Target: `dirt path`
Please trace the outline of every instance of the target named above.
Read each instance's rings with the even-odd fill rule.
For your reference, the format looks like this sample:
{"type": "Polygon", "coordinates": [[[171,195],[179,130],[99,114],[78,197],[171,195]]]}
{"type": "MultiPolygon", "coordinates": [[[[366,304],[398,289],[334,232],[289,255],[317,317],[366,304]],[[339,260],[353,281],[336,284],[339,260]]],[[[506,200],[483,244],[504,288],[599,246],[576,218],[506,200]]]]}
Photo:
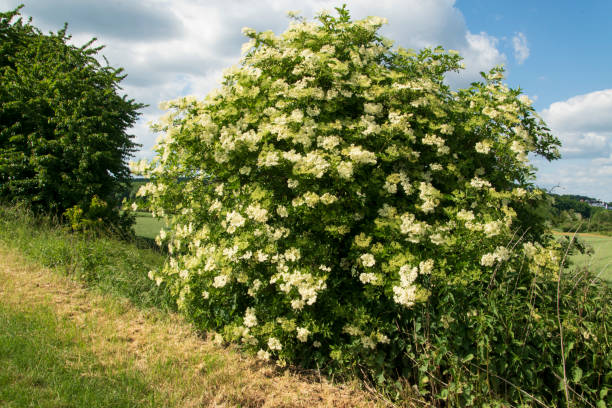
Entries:
{"type": "Polygon", "coordinates": [[[355,385],[333,385],[315,375],[311,378],[278,369],[269,364],[262,364],[231,349],[218,346],[195,335],[192,327],[180,317],[151,310],[137,310],[127,302],[111,298],[86,289],[68,278],[28,263],[17,254],[0,246],[0,302],[15,310],[25,310],[36,305],[50,305],[59,317],[72,320],[85,335],[94,354],[102,361],[116,361],[124,358],[149,381],[179,407],[338,407],[375,406],[372,396],[357,389],[355,385]]]}

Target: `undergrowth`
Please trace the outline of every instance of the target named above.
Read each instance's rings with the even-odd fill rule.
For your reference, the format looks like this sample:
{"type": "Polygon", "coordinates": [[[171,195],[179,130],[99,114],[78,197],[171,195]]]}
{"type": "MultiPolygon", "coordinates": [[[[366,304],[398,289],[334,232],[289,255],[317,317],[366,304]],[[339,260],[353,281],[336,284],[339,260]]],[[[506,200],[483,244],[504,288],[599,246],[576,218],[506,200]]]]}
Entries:
{"type": "Polygon", "coordinates": [[[111,234],[79,232],[74,232],[49,217],[34,214],[24,208],[16,207],[0,206],[0,240],[6,245],[18,250],[28,258],[46,267],[51,268],[77,279],[90,287],[99,289],[104,292],[129,299],[137,307],[156,307],[163,310],[176,310],[175,303],[170,297],[163,284],[158,285],[147,276],[149,270],[157,268],[164,263],[165,255],[151,246],[146,240],[135,239],[128,241],[116,237],[111,234]]]}
{"type": "MultiPolygon", "coordinates": [[[[522,281],[521,275],[501,269],[489,288],[484,280],[482,288],[466,287],[438,294],[414,321],[398,327],[409,344],[406,353],[397,354],[395,358],[403,360],[407,371],[399,374],[399,380],[377,378],[373,373],[361,372],[366,381],[379,382],[375,390],[402,405],[417,396],[430,402],[431,406],[479,406],[489,401],[491,406],[505,406],[503,401],[511,400],[524,406],[609,406],[612,380],[612,357],[610,339],[610,309],[611,289],[583,269],[564,269],[559,285],[558,306],[556,282],[536,281],[522,281]],[[464,308],[440,308],[442,304],[462,304],[464,308]]],[[[80,280],[88,286],[113,295],[130,299],[136,306],[175,310],[175,306],[162,282],[160,286],[147,277],[147,272],[164,262],[165,255],[138,242],[127,242],[108,236],[71,232],[47,217],[35,215],[21,208],[0,206],[0,243],[20,252],[31,260],[80,280]]]]}

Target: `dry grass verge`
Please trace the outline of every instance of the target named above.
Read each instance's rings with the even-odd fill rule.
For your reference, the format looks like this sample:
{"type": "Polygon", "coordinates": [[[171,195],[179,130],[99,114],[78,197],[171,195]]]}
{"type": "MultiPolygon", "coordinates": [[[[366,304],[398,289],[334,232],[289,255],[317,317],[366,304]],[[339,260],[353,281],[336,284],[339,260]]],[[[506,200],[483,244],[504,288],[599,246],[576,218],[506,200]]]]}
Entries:
{"type": "Polygon", "coordinates": [[[38,306],[51,307],[58,318],[74,322],[84,340],[98,360],[109,367],[129,367],[140,375],[170,406],[193,407],[366,407],[382,405],[372,395],[358,389],[358,384],[331,384],[327,379],[316,376],[309,377],[262,363],[243,355],[231,347],[223,348],[197,336],[193,328],[179,316],[152,309],[143,310],[133,307],[130,302],[89,290],[74,281],[27,262],[13,251],[0,246],[0,303],[16,311],[25,311],[38,306]]]}

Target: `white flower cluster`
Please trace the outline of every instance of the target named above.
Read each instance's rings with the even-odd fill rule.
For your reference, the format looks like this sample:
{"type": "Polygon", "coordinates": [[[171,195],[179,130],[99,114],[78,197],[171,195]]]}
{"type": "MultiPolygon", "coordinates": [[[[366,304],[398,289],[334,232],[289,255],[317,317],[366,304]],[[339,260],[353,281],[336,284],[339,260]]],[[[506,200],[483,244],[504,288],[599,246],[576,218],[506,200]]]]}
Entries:
{"type": "Polygon", "coordinates": [[[361,164],[377,164],[376,154],[372,152],[366,150],[359,146],[352,145],[348,150],[348,155],[353,162],[361,164]]]}
{"type": "Polygon", "coordinates": [[[419,185],[419,198],[422,200],[421,209],[424,213],[428,213],[433,212],[439,203],[440,192],[434,187],[430,184],[422,181],[419,185]]]}
{"type": "Polygon", "coordinates": [[[488,267],[493,266],[497,262],[502,262],[510,258],[510,251],[506,247],[500,246],[495,249],[495,252],[483,254],[481,258],[480,265],[488,267]]]}
{"type": "Polygon", "coordinates": [[[226,216],[227,230],[228,233],[232,234],[238,229],[236,228],[242,227],[245,223],[245,219],[239,212],[235,211],[230,211],[232,212],[228,212],[226,216]]]}
{"type": "Polygon", "coordinates": [[[255,326],[259,323],[255,314],[255,310],[250,307],[246,309],[244,320],[244,326],[250,328],[255,326]]]}
{"type": "Polygon", "coordinates": [[[491,145],[490,141],[486,140],[485,141],[477,142],[475,146],[476,153],[477,152],[483,154],[487,154],[489,153],[491,149],[491,145]]]}
{"type": "Polygon", "coordinates": [[[410,268],[408,265],[404,265],[399,269],[400,284],[394,287],[393,285],[394,301],[404,306],[409,307],[413,306],[416,300],[416,294],[417,286],[413,284],[418,276],[418,267],[414,267],[410,268]]]}
{"type": "Polygon", "coordinates": [[[268,219],[268,211],[257,204],[250,204],[246,209],[246,213],[249,218],[261,223],[265,223],[268,219]]]}
{"type": "Polygon", "coordinates": [[[417,221],[415,215],[410,213],[405,213],[399,218],[401,219],[400,232],[403,234],[409,235],[407,239],[411,242],[416,243],[420,242],[421,238],[425,235],[428,229],[428,226],[426,222],[417,221]]]}
{"type": "Polygon", "coordinates": [[[374,256],[371,254],[367,253],[362,255],[361,256],[360,258],[363,266],[368,268],[374,266],[376,262],[374,256]]]}
{"type": "Polygon", "coordinates": [[[313,305],[317,299],[318,293],[328,288],[323,278],[316,278],[312,275],[305,272],[295,271],[293,272],[282,272],[274,276],[270,282],[273,283],[280,282],[279,289],[283,292],[289,294],[292,288],[296,288],[300,298],[294,299],[290,302],[293,309],[300,310],[306,305],[313,305]]]}

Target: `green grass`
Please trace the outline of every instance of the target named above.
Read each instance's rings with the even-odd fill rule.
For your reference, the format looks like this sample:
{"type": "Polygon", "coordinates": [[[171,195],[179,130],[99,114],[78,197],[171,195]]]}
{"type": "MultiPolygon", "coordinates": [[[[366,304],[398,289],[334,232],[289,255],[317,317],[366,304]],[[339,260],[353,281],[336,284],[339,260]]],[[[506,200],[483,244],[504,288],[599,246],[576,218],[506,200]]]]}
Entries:
{"type": "Polygon", "coordinates": [[[116,238],[103,236],[94,238],[85,234],[69,232],[44,217],[35,216],[25,210],[0,206],[0,240],[9,247],[17,250],[31,260],[82,281],[88,286],[96,288],[113,295],[127,298],[135,305],[141,307],[156,307],[161,309],[175,310],[175,303],[163,285],[158,286],[148,278],[148,272],[153,269],[160,269],[164,262],[165,255],[138,242],[126,242],[116,238]]]}
{"type": "Polygon", "coordinates": [[[14,311],[0,303],[0,368],[0,406],[7,407],[150,407],[162,406],[162,397],[158,396],[153,388],[143,381],[141,374],[124,363],[115,360],[113,365],[102,364],[90,350],[87,342],[82,333],[73,322],[58,318],[48,307],[36,307],[26,311],[14,311]]]}
{"type": "Polygon", "coordinates": [[[71,233],[43,217],[38,217],[20,208],[0,207],[0,407],[174,407],[263,406],[333,406],[339,401],[344,406],[373,406],[368,396],[353,385],[346,389],[304,380],[292,375],[276,375],[273,366],[260,368],[260,363],[198,337],[192,326],[168,311],[176,309],[163,283],[159,287],[147,277],[148,270],[162,266],[165,257],[158,251],[139,247],[137,242],[125,242],[113,238],[71,233]],[[74,286],[65,275],[82,283],[74,286]],[[94,290],[82,290],[81,285],[94,290]],[[54,270],[40,269],[40,265],[54,270]]]}
{"type": "MultiPolygon", "coordinates": [[[[153,370],[163,373],[143,383],[141,374],[125,361],[111,367],[87,352],[84,340],[89,334],[75,331],[73,323],[51,315],[49,309],[41,308],[18,310],[0,307],[0,406],[55,406],[59,407],[80,406],[160,406],[160,401],[151,402],[150,384],[158,384],[160,378],[184,378],[185,374],[175,370],[185,364],[183,360],[169,359],[167,366],[162,362],[153,370]],[[89,393],[90,388],[104,394],[97,399],[89,393]],[[82,396],[73,396],[74,389],[86,389],[82,396]],[[49,405],[33,402],[40,398],[50,401],[49,405]],[[117,379],[124,385],[113,388],[117,379]],[[75,383],[74,388],[70,388],[70,382],[75,383]],[[40,355],[39,361],[33,357],[40,355]],[[70,406],[72,400],[78,401],[70,406]]],[[[159,268],[166,258],[158,251],[139,247],[137,242],[131,243],[108,237],[95,237],[69,232],[43,217],[36,217],[26,211],[0,206],[0,243],[20,253],[27,259],[77,279],[87,286],[119,298],[128,298],[135,306],[174,310],[174,304],[163,284],[159,287],[147,278],[147,270],[159,268]]],[[[233,383],[243,378],[244,369],[223,372],[193,388],[216,395],[221,384],[231,384],[232,402],[227,406],[238,406],[237,398],[245,393],[245,383],[233,383]]],[[[261,396],[257,394],[244,406],[258,406],[261,396]]],[[[609,256],[609,247],[604,243],[600,250],[596,249],[596,254],[609,256]]],[[[235,354],[228,361],[240,360],[235,354]]],[[[180,354],[184,356],[192,355],[190,351],[180,354]]],[[[182,340],[170,345],[175,348],[182,340]]],[[[278,383],[278,379],[272,378],[271,383],[278,383]]],[[[201,356],[200,361],[209,361],[201,356]]],[[[144,214],[139,218],[149,218],[144,214]]],[[[189,370],[195,371],[191,364],[189,370]]]]}
{"type": "Polygon", "coordinates": [[[605,280],[612,282],[612,237],[600,237],[580,235],[580,240],[584,242],[593,249],[593,255],[577,254],[572,257],[575,266],[582,267],[587,267],[596,275],[605,280]]]}
{"type": "Polygon", "coordinates": [[[166,226],[164,222],[157,218],[153,218],[150,213],[144,212],[136,212],[136,222],[134,226],[135,232],[137,236],[149,239],[154,239],[162,228],[166,226]]]}

